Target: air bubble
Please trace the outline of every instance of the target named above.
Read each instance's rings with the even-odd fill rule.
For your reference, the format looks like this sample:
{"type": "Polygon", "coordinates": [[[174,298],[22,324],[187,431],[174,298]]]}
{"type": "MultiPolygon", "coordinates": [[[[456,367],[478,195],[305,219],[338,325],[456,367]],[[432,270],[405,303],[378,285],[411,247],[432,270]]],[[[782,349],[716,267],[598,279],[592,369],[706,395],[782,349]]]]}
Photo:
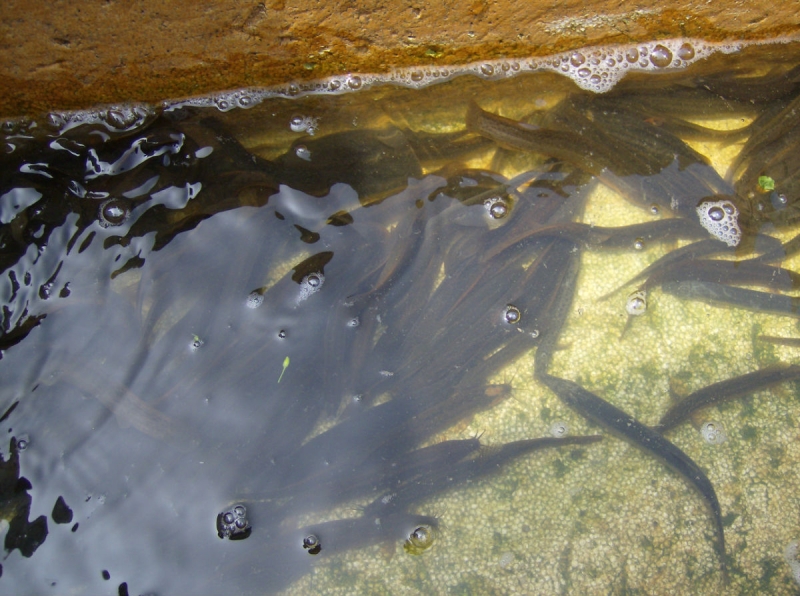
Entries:
{"type": "Polygon", "coordinates": [[[784,194],[773,191],[770,194],[770,200],[773,206],[776,210],[780,210],[786,207],[788,203],[788,197],[784,194]]]}
{"type": "Polygon", "coordinates": [[[27,449],[29,445],[29,440],[25,437],[21,437],[17,439],[17,448],[19,451],[23,451],[27,449]]]}
{"type": "Polygon", "coordinates": [[[254,102],[253,98],[248,95],[241,95],[237,100],[237,105],[242,108],[249,108],[253,106],[254,102]]]}
{"type": "Polygon", "coordinates": [[[424,73],[420,71],[413,71],[410,76],[411,80],[415,82],[419,82],[423,80],[424,78],[424,73]]]}
{"type": "Polygon", "coordinates": [[[590,69],[585,67],[584,68],[580,68],[577,72],[578,76],[584,78],[588,77],[591,73],[590,69]]]}
{"type": "Polygon", "coordinates": [[[626,51],[625,55],[625,59],[630,63],[636,63],[639,59],[639,54],[637,48],[631,48],[626,51]]]}
{"type": "Polygon", "coordinates": [[[654,203],[650,207],[650,211],[652,215],[659,215],[660,211],[660,209],[658,205],[654,203]]]}
{"type": "Polygon", "coordinates": [[[713,445],[717,445],[723,443],[727,438],[722,425],[714,421],[705,422],[701,427],[701,434],[706,442],[713,445]]]}
{"type": "Polygon", "coordinates": [[[227,100],[219,98],[216,102],[216,106],[219,111],[225,112],[230,110],[232,106],[231,105],[227,100]]]}
{"type": "Polygon", "coordinates": [[[553,437],[560,438],[567,436],[569,428],[566,422],[562,421],[556,421],[551,425],[550,429],[550,433],[553,437]]]}
{"type": "Polygon", "coordinates": [[[687,42],[682,44],[678,50],[677,55],[680,59],[688,61],[695,57],[695,49],[691,44],[687,42]]]}
{"type": "Polygon", "coordinates": [[[578,67],[585,63],[586,59],[584,55],[579,52],[574,52],[570,57],[570,62],[574,67],[578,67]]]}
{"type": "Polygon", "coordinates": [[[311,555],[318,555],[321,551],[321,543],[319,539],[316,535],[312,534],[307,536],[303,540],[303,548],[311,555]]]}
{"type": "Polygon", "coordinates": [[[494,74],[494,67],[490,64],[481,64],[480,69],[481,73],[486,76],[490,76],[494,74]]]}
{"type": "Polygon", "coordinates": [[[311,161],[311,151],[304,145],[299,145],[295,147],[295,153],[297,157],[305,161],[311,161]]]}
{"type": "Polygon", "coordinates": [[[348,80],[348,85],[351,89],[356,90],[362,88],[362,79],[358,76],[351,76],[348,80]]]}
{"type": "Polygon", "coordinates": [[[354,317],[347,322],[347,326],[351,328],[354,328],[359,326],[360,325],[360,321],[359,317],[354,317]]]}
{"type": "Polygon", "coordinates": [[[636,238],[634,241],[633,245],[634,249],[640,251],[644,249],[645,248],[645,244],[644,239],[640,238],[636,238]]]}
{"type": "Polygon", "coordinates": [[[46,120],[48,125],[53,128],[57,129],[61,129],[66,123],[64,119],[61,115],[52,112],[47,115],[46,120]]]}
{"type": "Polygon", "coordinates": [[[504,311],[503,317],[506,322],[513,325],[518,323],[521,319],[521,313],[519,309],[513,305],[507,305],[504,311]]]}
{"type": "Polygon", "coordinates": [[[599,85],[602,81],[602,79],[600,75],[594,74],[589,78],[590,83],[594,85],[599,85]]]}
{"type": "Polygon", "coordinates": [[[113,198],[102,203],[99,208],[99,222],[101,226],[105,228],[118,226],[123,224],[128,217],[130,213],[127,202],[121,199],[113,198]]]}
{"type": "Polygon", "coordinates": [[[418,555],[431,547],[435,540],[435,530],[432,526],[426,525],[420,525],[411,532],[405,541],[404,546],[405,552],[414,555],[418,555]]]}
{"type": "Polygon", "coordinates": [[[637,290],[628,296],[626,303],[626,310],[629,315],[634,316],[639,316],[645,313],[647,305],[646,302],[646,294],[644,290],[637,290]]]}
{"type": "Polygon", "coordinates": [[[294,132],[301,132],[305,131],[306,126],[306,117],[299,115],[295,115],[291,117],[289,125],[291,130],[294,132]]]}
{"type": "Polygon", "coordinates": [[[672,53],[668,48],[658,43],[653,49],[650,55],[650,60],[654,66],[661,68],[669,66],[672,61],[672,53]]]}

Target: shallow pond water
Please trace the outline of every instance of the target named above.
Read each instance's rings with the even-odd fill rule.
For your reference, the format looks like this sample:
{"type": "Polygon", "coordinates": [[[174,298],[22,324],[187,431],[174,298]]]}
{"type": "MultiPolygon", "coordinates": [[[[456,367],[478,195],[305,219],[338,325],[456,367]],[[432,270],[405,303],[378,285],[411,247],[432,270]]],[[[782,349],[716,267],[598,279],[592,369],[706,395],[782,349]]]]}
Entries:
{"type": "Polygon", "coordinates": [[[630,78],[598,96],[553,73],[538,72],[490,82],[467,76],[417,90],[383,85],[344,95],[279,98],[225,112],[193,102],[110,110],[90,118],[11,122],[4,125],[0,197],[1,419],[9,440],[1,448],[0,500],[5,546],[0,587],[7,593],[252,594],[301,591],[328,594],[796,593],[796,556],[786,547],[800,538],[797,405],[797,243],[800,184],[797,48],[782,44],[699,61],[687,69],[630,78]],[[660,419],[678,401],[675,421],[660,419]]]}

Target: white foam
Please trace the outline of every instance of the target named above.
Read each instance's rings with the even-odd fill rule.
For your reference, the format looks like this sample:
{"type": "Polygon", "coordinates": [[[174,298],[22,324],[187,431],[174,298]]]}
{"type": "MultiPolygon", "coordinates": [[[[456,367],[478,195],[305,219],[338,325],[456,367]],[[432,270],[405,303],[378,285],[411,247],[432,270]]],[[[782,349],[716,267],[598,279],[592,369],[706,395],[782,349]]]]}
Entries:
{"type": "Polygon", "coordinates": [[[311,95],[337,95],[387,84],[419,89],[463,75],[470,75],[489,80],[497,80],[516,76],[525,72],[552,71],[572,79],[580,88],[597,93],[607,93],[630,72],[667,72],[679,70],[716,53],[735,53],[748,46],[787,43],[798,40],[793,38],[779,38],[765,41],[711,42],[693,38],[679,38],[640,43],[611,45],[585,48],[543,57],[488,60],[454,66],[428,66],[397,68],[387,73],[345,74],[312,81],[294,82],[276,86],[244,88],[177,100],[165,100],[155,107],[140,104],[118,105],[90,110],[53,112],[48,115],[48,124],[62,133],[81,124],[100,124],[112,132],[135,129],[157,115],[160,109],[171,111],[185,106],[213,108],[225,112],[238,108],[247,109],[273,98],[296,98],[311,95]]]}
{"type": "Polygon", "coordinates": [[[722,200],[718,201],[707,201],[700,204],[696,209],[700,224],[711,234],[729,246],[737,246],[741,239],[742,234],[738,222],[739,211],[735,205],[729,200],[722,200]]]}

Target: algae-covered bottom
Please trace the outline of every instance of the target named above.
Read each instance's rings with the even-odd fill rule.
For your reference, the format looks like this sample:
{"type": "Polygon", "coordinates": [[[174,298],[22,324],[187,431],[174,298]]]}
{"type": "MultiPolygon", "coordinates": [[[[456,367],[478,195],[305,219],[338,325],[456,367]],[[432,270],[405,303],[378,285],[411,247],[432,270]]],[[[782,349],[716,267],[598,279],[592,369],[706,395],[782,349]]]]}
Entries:
{"type": "Polygon", "coordinates": [[[798,508],[797,323],[800,90],[795,47],[777,46],[695,63],[690,68],[624,81],[607,94],[595,96],[552,74],[536,73],[490,82],[464,77],[418,90],[382,86],[346,95],[267,100],[249,110],[220,111],[181,103],[166,109],[109,110],[98,118],[8,123],[4,128],[0,197],[0,298],[2,302],[0,410],[10,443],[1,450],[0,503],[6,542],[0,589],[11,593],[313,593],[328,594],[794,593],[798,508]]]}

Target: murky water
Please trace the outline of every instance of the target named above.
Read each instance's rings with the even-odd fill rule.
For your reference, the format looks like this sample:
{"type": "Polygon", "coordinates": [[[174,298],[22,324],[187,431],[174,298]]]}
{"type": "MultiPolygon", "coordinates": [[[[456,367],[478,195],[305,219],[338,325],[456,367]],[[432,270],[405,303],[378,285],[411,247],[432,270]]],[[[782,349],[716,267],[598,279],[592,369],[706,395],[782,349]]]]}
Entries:
{"type": "Polygon", "coordinates": [[[5,546],[0,591],[18,594],[114,593],[143,594],[313,592],[323,594],[795,593],[796,552],[786,547],[800,538],[797,405],[797,243],[800,184],[797,53],[793,46],[775,46],[699,61],[687,70],[626,79],[607,95],[594,95],[553,73],[533,73],[493,82],[464,77],[421,89],[380,86],[345,95],[268,99],[248,110],[221,111],[192,105],[111,111],[88,121],[15,122],[5,125],[0,189],[1,413],[6,430],[0,490],[5,546]],[[658,421],[683,396],[673,420],[658,421]]]}

